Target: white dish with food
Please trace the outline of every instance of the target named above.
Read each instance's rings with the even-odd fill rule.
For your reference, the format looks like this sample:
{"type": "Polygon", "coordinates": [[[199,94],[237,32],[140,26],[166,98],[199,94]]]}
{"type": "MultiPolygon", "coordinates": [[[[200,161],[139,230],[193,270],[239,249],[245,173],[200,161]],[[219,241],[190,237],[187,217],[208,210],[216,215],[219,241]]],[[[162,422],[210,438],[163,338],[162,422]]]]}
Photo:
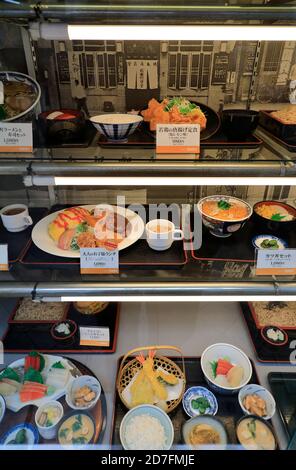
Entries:
{"type": "Polygon", "coordinates": [[[273,430],[266,420],[253,415],[248,415],[250,416],[245,416],[238,421],[236,428],[236,432],[237,438],[240,443],[245,450],[256,450],[254,451],[263,450],[275,450],[277,447],[277,443],[275,435],[273,430]]]}
{"type": "Polygon", "coordinates": [[[174,436],[174,430],[172,422],[167,414],[163,410],[156,406],[152,405],[140,405],[130,410],[124,417],[120,426],[120,438],[122,446],[126,450],[169,450],[173,444],[174,436]]]}
{"type": "Polygon", "coordinates": [[[114,141],[126,141],[129,136],[134,133],[143,120],[141,116],[133,114],[127,114],[113,113],[111,114],[104,114],[91,117],[90,120],[96,129],[102,134],[109,140],[114,141]]]}
{"type": "Polygon", "coordinates": [[[192,418],[184,423],[182,430],[183,439],[186,445],[192,449],[205,450],[223,450],[226,448],[228,440],[225,428],[221,421],[215,417],[208,415],[201,415],[192,418]]]}
{"type": "Polygon", "coordinates": [[[225,343],[216,343],[205,349],[201,357],[201,367],[206,381],[211,388],[215,391],[222,394],[233,394],[238,393],[240,389],[246,385],[250,380],[252,376],[252,366],[250,360],[244,352],[235,346],[225,343]]]}
{"type": "Polygon", "coordinates": [[[86,413],[82,412],[74,412],[69,416],[64,419],[61,424],[58,431],[58,440],[60,444],[63,448],[71,450],[75,446],[79,446],[84,448],[93,441],[95,434],[96,430],[94,421],[92,417],[86,413]]]}
{"type": "Polygon", "coordinates": [[[44,368],[40,373],[43,384],[36,385],[48,389],[42,398],[34,399],[22,402],[20,396],[21,390],[24,384],[22,382],[24,375],[25,358],[18,359],[9,365],[9,368],[14,370],[20,378],[20,382],[14,392],[10,393],[5,396],[6,405],[7,409],[16,412],[29,405],[33,405],[39,407],[53,400],[57,400],[66,394],[66,391],[69,385],[74,378],[70,371],[75,368],[70,361],[60,356],[46,355],[44,353],[45,364],[44,368]]]}
{"type": "Polygon", "coordinates": [[[100,398],[101,394],[101,386],[99,381],[93,376],[84,375],[77,378],[72,381],[67,391],[66,397],[66,401],[70,408],[77,410],[89,410],[93,408],[96,404],[100,398]]]}
{"type": "Polygon", "coordinates": [[[254,415],[258,416],[266,420],[270,419],[274,416],[276,409],[276,404],[274,399],[271,393],[265,388],[257,384],[248,384],[241,389],[238,396],[239,403],[241,408],[245,414],[254,415]]]}
{"type": "Polygon", "coordinates": [[[35,423],[38,429],[39,433],[43,438],[47,440],[55,438],[59,424],[64,415],[64,411],[63,407],[61,403],[57,401],[50,401],[44,405],[40,406],[36,412],[35,417],[35,423]]]}
{"type": "MultiPolygon", "coordinates": [[[[32,233],[32,239],[34,243],[38,248],[47,253],[57,256],[71,258],[80,258],[80,250],[78,249],[74,250],[70,248],[68,249],[62,249],[59,245],[49,234],[49,227],[65,209],[52,213],[39,221],[34,227],[32,233]]],[[[118,243],[117,248],[120,251],[130,246],[140,239],[144,231],[144,223],[141,217],[132,210],[118,206],[113,206],[106,204],[102,204],[98,205],[84,205],[78,207],[90,211],[105,211],[109,210],[114,216],[115,221],[118,213],[118,216],[126,219],[129,227],[125,237],[118,243]]],[[[94,235],[94,227],[89,233],[91,237],[94,235]]],[[[95,238],[98,237],[96,233],[95,238]]]]}

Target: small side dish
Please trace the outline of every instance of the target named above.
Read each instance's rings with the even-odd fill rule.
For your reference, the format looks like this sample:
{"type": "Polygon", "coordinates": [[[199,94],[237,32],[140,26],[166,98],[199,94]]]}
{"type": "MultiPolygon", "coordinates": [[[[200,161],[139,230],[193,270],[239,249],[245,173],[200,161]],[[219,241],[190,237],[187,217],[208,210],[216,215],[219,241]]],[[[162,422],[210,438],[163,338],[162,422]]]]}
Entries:
{"type": "Polygon", "coordinates": [[[266,326],[259,331],[261,331],[261,335],[264,340],[270,344],[274,346],[284,346],[288,341],[288,336],[286,332],[282,329],[276,326],[272,325],[268,326],[266,326]]]}
{"type": "Polygon", "coordinates": [[[216,418],[207,415],[205,416],[199,416],[192,418],[184,424],[182,429],[183,439],[186,445],[193,449],[209,449],[213,450],[215,449],[220,450],[225,448],[227,444],[227,434],[224,425],[216,418]]]}
{"type": "Polygon", "coordinates": [[[288,245],[286,241],[282,239],[272,235],[258,235],[252,239],[252,243],[255,248],[262,249],[276,249],[274,250],[284,249],[288,247],[288,245]]]}
{"type": "Polygon", "coordinates": [[[183,397],[182,401],[184,410],[188,416],[192,417],[205,414],[210,415],[215,415],[218,410],[218,404],[215,395],[211,391],[204,387],[200,386],[195,386],[187,389],[183,397]]]}
{"type": "Polygon", "coordinates": [[[89,409],[93,408],[99,399],[101,394],[101,386],[99,382],[95,377],[91,376],[84,375],[73,380],[67,392],[66,397],[66,402],[72,409],[81,410],[89,409]]]}
{"type": "Polygon", "coordinates": [[[15,426],[8,430],[6,434],[1,438],[1,444],[6,446],[23,446],[30,447],[36,444],[38,444],[39,438],[38,432],[35,426],[31,424],[27,423],[22,423],[15,426]]]}
{"type": "Polygon", "coordinates": [[[57,432],[58,424],[62,418],[64,413],[63,407],[61,403],[57,401],[51,401],[40,407],[38,409],[35,415],[35,422],[37,426],[39,432],[41,436],[45,439],[51,439],[55,438],[57,432]]]}
{"type": "Polygon", "coordinates": [[[237,425],[236,432],[238,440],[245,450],[275,450],[277,445],[275,437],[272,428],[268,425],[266,421],[256,416],[250,416],[242,418],[237,425]]]}
{"type": "Polygon", "coordinates": [[[78,328],[76,323],[72,320],[66,320],[64,321],[58,322],[53,325],[51,329],[51,335],[55,340],[59,341],[68,340],[74,337],[75,334],[78,328]]]}
{"type": "Polygon", "coordinates": [[[266,420],[271,419],[276,411],[276,404],[274,399],[271,393],[265,388],[257,384],[248,384],[240,390],[238,397],[239,403],[243,412],[250,415],[255,415],[266,420]]]}
{"type": "Polygon", "coordinates": [[[250,381],[252,374],[252,366],[250,361],[244,352],[235,346],[225,343],[217,343],[210,346],[202,353],[201,360],[201,367],[206,380],[211,389],[223,394],[229,394],[236,393],[250,381]]]}
{"type": "Polygon", "coordinates": [[[95,432],[95,427],[93,419],[88,415],[84,413],[76,413],[64,420],[59,429],[58,434],[58,438],[59,442],[62,446],[85,445],[89,444],[92,440],[94,436],[95,432]]]}

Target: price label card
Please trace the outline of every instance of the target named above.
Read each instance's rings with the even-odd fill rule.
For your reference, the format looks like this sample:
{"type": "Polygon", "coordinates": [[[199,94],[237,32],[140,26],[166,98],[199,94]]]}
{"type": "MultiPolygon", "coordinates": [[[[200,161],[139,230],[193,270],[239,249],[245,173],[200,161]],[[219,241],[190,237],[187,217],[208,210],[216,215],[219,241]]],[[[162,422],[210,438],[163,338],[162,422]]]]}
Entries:
{"type": "Polygon", "coordinates": [[[80,333],[80,346],[103,346],[108,347],[110,344],[110,331],[108,327],[93,327],[79,327],[80,333]]]}
{"type": "Polygon", "coordinates": [[[285,249],[281,250],[265,249],[257,250],[256,275],[296,275],[296,249],[285,249]]]}
{"type": "Polygon", "coordinates": [[[157,124],[156,145],[156,152],[162,154],[183,154],[187,153],[196,154],[200,154],[200,126],[197,124],[157,124]]]}
{"type": "Polygon", "coordinates": [[[33,151],[33,142],[32,123],[12,123],[0,122],[0,152],[7,152],[24,153],[33,151]]]}
{"type": "Polygon", "coordinates": [[[110,251],[103,248],[97,247],[99,248],[80,248],[80,270],[81,274],[115,274],[119,273],[119,254],[117,249],[110,251]]]}
{"type": "Polygon", "coordinates": [[[9,270],[8,259],[8,245],[6,244],[1,244],[0,247],[0,271],[7,271],[9,270]]]}

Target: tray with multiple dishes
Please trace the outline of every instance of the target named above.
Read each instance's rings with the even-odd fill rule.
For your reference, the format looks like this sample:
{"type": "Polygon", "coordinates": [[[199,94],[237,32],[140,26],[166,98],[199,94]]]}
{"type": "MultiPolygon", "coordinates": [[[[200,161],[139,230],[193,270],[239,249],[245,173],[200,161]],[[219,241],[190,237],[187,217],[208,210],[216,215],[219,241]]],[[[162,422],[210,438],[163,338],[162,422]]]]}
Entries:
{"type": "Polygon", "coordinates": [[[285,302],[281,301],[273,301],[269,302],[257,302],[241,303],[242,311],[258,360],[262,362],[277,362],[290,363],[291,350],[290,347],[292,341],[296,341],[296,302],[290,301],[285,302]]]}
{"type": "MultiPolygon", "coordinates": [[[[201,216],[203,224],[203,234],[201,247],[196,249],[194,245],[194,239],[192,239],[192,255],[194,259],[200,260],[223,261],[233,261],[245,263],[254,263],[256,259],[256,249],[280,249],[296,247],[296,208],[280,201],[259,201],[252,207],[247,202],[231,196],[215,195],[203,198],[198,202],[197,213],[201,216]]],[[[194,234],[194,213],[191,219],[191,230],[194,234]]]]}
{"type": "Polygon", "coordinates": [[[202,148],[221,147],[231,147],[251,149],[260,147],[262,141],[252,134],[256,127],[258,113],[254,112],[256,116],[251,116],[252,111],[242,110],[230,110],[230,113],[224,112],[222,116],[222,127],[219,114],[207,105],[181,97],[166,98],[160,101],[153,98],[149,101],[147,109],[140,111],[140,115],[136,114],[113,114],[94,116],[91,121],[100,133],[99,142],[100,147],[119,148],[140,146],[154,149],[156,140],[156,130],[157,124],[200,124],[200,137],[202,148]]]}
{"type": "Polygon", "coordinates": [[[119,360],[111,436],[111,445],[115,448],[130,450],[164,450],[181,448],[195,450],[206,449],[217,450],[237,448],[274,450],[277,446],[277,439],[270,421],[275,411],[275,402],[270,392],[259,385],[257,375],[251,362],[243,351],[234,346],[223,343],[218,343],[208,347],[200,357],[184,357],[179,348],[168,346],[152,346],[137,348],[129,352],[119,360]],[[160,350],[176,350],[180,356],[169,357],[163,356],[160,350]]]}
{"type": "Polygon", "coordinates": [[[2,339],[3,344],[6,352],[25,353],[33,349],[48,353],[52,352],[85,354],[94,353],[114,353],[116,349],[120,311],[120,304],[113,302],[76,302],[67,304],[58,302],[37,303],[26,298],[20,300],[12,312],[8,321],[8,327],[2,339]],[[102,328],[107,334],[106,341],[102,341],[95,345],[81,343],[80,328],[88,328],[102,328]]]}
{"type": "Polygon", "coordinates": [[[50,444],[72,449],[78,446],[83,448],[90,444],[95,444],[101,441],[104,433],[106,421],[106,402],[104,392],[99,381],[91,371],[80,362],[62,356],[50,355],[44,355],[32,350],[27,356],[15,361],[0,372],[0,393],[2,397],[0,403],[0,445],[6,448],[30,448],[37,444],[50,444]]]}
{"type": "MultiPolygon", "coordinates": [[[[31,267],[39,267],[67,268],[80,267],[80,253],[79,248],[100,246],[108,249],[117,248],[120,252],[120,266],[127,267],[139,266],[148,268],[163,267],[181,267],[187,263],[187,255],[182,238],[167,245],[160,257],[158,247],[152,246],[147,243],[147,229],[144,236],[145,225],[144,220],[148,218],[148,210],[143,206],[133,206],[134,211],[128,208],[103,204],[95,206],[91,205],[72,207],[55,206],[49,215],[40,221],[34,228],[32,234],[32,241],[27,247],[27,251],[22,255],[21,263],[31,267]],[[135,212],[139,209],[140,215],[144,211],[142,217],[135,212]]],[[[173,226],[171,221],[166,222],[173,226]]],[[[159,238],[165,235],[160,233],[159,238]]],[[[167,230],[172,232],[171,227],[167,230]]]]}

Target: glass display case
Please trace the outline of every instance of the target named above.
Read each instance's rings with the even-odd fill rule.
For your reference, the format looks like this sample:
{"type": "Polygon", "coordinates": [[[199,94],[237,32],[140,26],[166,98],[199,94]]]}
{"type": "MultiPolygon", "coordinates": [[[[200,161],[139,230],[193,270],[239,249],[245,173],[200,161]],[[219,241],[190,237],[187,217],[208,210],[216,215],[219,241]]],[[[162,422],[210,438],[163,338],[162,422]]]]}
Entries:
{"type": "Polygon", "coordinates": [[[2,449],[69,449],[177,451],[208,449],[295,449],[296,421],[295,395],[296,257],[296,2],[278,0],[179,2],[114,2],[0,2],[0,350],[0,444],[2,449]]]}

